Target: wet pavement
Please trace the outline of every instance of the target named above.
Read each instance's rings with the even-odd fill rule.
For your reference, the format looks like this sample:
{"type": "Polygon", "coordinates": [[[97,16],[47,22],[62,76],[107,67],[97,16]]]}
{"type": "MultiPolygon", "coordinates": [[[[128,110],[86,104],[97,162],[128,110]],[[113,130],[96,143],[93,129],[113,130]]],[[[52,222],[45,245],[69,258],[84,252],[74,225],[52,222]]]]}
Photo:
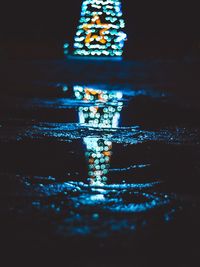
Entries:
{"type": "MultiPolygon", "coordinates": [[[[198,115],[199,109],[196,97],[192,95],[187,100],[179,90],[173,91],[173,86],[166,87],[174,82],[163,82],[164,86],[146,79],[140,68],[144,70],[140,64],[135,85],[129,78],[125,84],[127,70],[120,71],[122,79],[117,85],[110,83],[105,77],[105,82],[71,81],[47,81],[47,79],[34,81],[29,78],[23,83],[20,79],[6,83],[4,76],[0,102],[0,155],[1,159],[0,174],[1,183],[0,196],[1,229],[2,243],[7,254],[15,254],[17,258],[24,259],[34,256],[33,262],[42,259],[47,263],[67,258],[65,262],[72,266],[170,266],[197,266],[199,247],[200,200],[198,182],[200,175],[200,121],[198,115]]],[[[108,73],[109,65],[103,70],[108,73]]],[[[158,81],[163,75],[159,74],[158,81]]]]}

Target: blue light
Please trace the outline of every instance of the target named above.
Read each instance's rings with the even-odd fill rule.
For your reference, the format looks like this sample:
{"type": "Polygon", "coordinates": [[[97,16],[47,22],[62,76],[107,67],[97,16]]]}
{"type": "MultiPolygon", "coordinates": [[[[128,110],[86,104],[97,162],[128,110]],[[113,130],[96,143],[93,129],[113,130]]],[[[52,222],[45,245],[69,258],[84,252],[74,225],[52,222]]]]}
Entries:
{"type": "Polygon", "coordinates": [[[74,50],[73,54],[77,56],[81,56],[104,57],[121,57],[123,52],[122,47],[123,49],[124,44],[121,40],[125,41],[127,38],[118,39],[119,34],[124,27],[124,20],[122,19],[121,2],[112,0],[110,1],[84,0],[82,5],[81,16],[77,30],[75,39],[74,50]],[[77,36],[82,37],[77,39],[77,36]],[[110,49],[107,48],[110,47],[110,49]]]}
{"type": "Polygon", "coordinates": [[[69,44],[67,43],[66,43],[62,46],[65,48],[69,48],[69,44]]]}
{"type": "Polygon", "coordinates": [[[68,91],[68,87],[69,86],[65,85],[63,87],[63,92],[67,92],[68,91]]]}
{"type": "MultiPolygon", "coordinates": [[[[100,128],[114,128],[118,127],[120,118],[120,113],[123,104],[120,100],[124,97],[121,91],[111,91],[103,90],[96,88],[80,86],[74,86],[74,92],[75,96],[78,100],[82,100],[90,103],[90,107],[79,107],[78,111],[79,119],[80,124],[86,126],[90,126],[100,128]]],[[[102,186],[107,180],[106,174],[108,174],[112,152],[112,142],[101,138],[92,137],[88,136],[83,138],[86,148],[86,157],[89,164],[88,169],[88,174],[91,185],[102,186]]]]}

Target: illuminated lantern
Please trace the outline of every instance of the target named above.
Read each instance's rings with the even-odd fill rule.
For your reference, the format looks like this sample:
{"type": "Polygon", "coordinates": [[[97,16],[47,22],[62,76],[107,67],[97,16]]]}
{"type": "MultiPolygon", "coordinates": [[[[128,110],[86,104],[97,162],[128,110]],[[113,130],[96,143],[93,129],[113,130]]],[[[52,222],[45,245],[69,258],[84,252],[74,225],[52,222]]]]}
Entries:
{"type": "Polygon", "coordinates": [[[74,42],[73,56],[97,57],[101,58],[102,57],[107,58],[120,59],[123,53],[124,42],[127,36],[123,31],[125,24],[123,18],[122,19],[121,1],[117,0],[84,0],[82,6],[81,15],[74,42]]]}

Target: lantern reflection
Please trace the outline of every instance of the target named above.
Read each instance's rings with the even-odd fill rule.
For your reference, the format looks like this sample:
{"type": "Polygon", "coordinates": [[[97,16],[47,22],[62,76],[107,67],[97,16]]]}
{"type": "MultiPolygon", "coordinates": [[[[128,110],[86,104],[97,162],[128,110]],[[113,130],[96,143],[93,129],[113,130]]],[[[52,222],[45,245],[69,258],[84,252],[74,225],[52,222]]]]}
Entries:
{"type": "MultiPolygon", "coordinates": [[[[79,122],[83,125],[94,127],[103,128],[114,128],[119,126],[120,113],[123,107],[122,97],[123,97],[122,93],[118,91],[111,91],[91,88],[80,86],[74,86],[74,90],[75,96],[77,100],[82,100],[85,105],[78,107],[79,122]]],[[[112,142],[104,138],[100,138],[91,136],[88,136],[82,139],[86,147],[85,155],[88,163],[88,175],[89,181],[91,185],[102,185],[106,183],[107,179],[107,175],[109,171],[110,163],[112,152],[112,142]]]]}

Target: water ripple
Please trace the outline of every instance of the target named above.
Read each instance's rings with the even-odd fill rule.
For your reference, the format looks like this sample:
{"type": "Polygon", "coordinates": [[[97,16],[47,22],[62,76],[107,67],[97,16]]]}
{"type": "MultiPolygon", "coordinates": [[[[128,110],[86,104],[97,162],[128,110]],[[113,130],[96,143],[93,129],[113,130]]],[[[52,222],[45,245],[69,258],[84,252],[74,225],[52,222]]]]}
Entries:
{"type": "Polygon", "coordinates": [[[199,144],[200,134],[198,130],[196,129],[177,128],[163,129],[153,131],[140,129],[140,128],[136,126],[132,127],[119,127],[110,129],[108,128],[103,128],[93,127],[76,123],[33,123],[33,125],[16,126],[8,125],[1,125],[0,132],[0,140],[5,142],[9,142],[9,140],[22,140],[27,138],[34,139],[41,139],[48,138],[55,139],[62,142],[68,142],[90,136],[98,137],[118,143],[129,144],[136,144],[151,141],[164,142],[168,144],[199,144]]]}

